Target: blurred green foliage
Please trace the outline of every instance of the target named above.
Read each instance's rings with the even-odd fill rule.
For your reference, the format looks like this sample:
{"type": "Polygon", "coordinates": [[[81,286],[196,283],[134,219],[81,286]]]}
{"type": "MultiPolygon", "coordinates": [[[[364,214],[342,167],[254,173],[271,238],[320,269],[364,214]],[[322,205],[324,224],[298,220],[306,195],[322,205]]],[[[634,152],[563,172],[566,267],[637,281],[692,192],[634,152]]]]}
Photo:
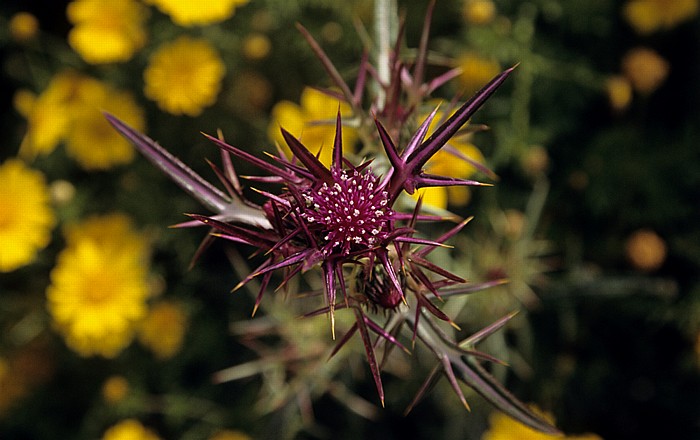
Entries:
{"type": "MultiPolygon", "coordinates": [[[[437,2],[431,35],[431,73],[438,73],[468,50],[496,60],[502,67],[520,63],[514,76],[472,121],[492,127],[473,139],[499,178],[495,187],[473,191],[471,204],[453,210],[461,216],[476,215],[445,268],[460,267],[478,281],[505,274],[512,282],[468,299],[469,320],[474,330],[504,313],[519,308],[523,313],[485,351],[506,359],[512,367],[493,369],[518,397],[553,412],[561,429],[568,433],[594,432],[606,439],[661,438],[694,439],[700,437],[700,184],[700,26],[696,15],[669,28],[641,35],[623,17],[623,0],[571,0],[492,1],[497,15],[484,24],[470,23],[464,13],[467,0],[437,2]],[[610,77],[631,75],[623,70],[623,59],[633,47],[649,47],[669,63],[668,76],[651,92],[633,91],[624,108],[612,108],[607,87],[610,77]],[[653,231],[665,245],[659,263],[646,266],[629,252],[661,252],[647,244],[630,246],[630,237],[640,229],[653,231]]],[[[341,391],[314,394],[312,421],[299,401],[263,415],[255,405],[265,384],[259,376],[214,385],[213,373],[257,358],[256,352],[231,333],[231,323],[249,321],[254,297],[227,293],[239,280],[223,243],[215,243],[192,269],[187,269],[204,231],[165,229],[201,208],[140,156],[128,165],[97,172],[83,170],[61,148],[30,163],[51,183],[68,182],[76,191],[69,200],[54,203],[60,226],[53,231],[53,241],[31,264],[0,276],[0,357],[12,365],[17,358],[37,367],[24,392],[0,407],[0,439],[98,439],[107,427],[126,417],[136,417],[165,439],[205,439],[222,429],[237,429],[255,438],[362,438],[479,438],[488,427],[488,406],[471,394],[472,413],[466,413],[443,381],[405,418],[401,414],[425,377],[396,370],[386,375],[387,405],[367,419],[348,409],[341,391]],[[136,342],[114,359],[77,357],[52,328],[44,294],[55,261],[64,244],[60,227],[93,214],[126,212],[151,243],[151,272],[164,296],[184,303],[190,322],[180,354],[161,361],[136,342]],[[104,400],[100,388],[111,375],[125,376],[131,388],[127,397],[115,405],[104,400]]],[[[304,86],[330,86],[329,80],[294,25],[299,21],[319,40],[345,78],[355,78],[364,38],[372,36],[372,2],[253,0],[224,22],[182,29],[153,7],[148,22],[149,43],[127,63],[88,65],[65,43],[71,25],[65,17],[66,2],[35,1],[0,4],[0,127],[3,133],[0,162],[17,155],[28,125],[12,104],[14,95],[25,88],[39,95],[55,73],[68,67],[132,93],[146,114],[146,132],[204,176],[213,176],[203,157],[216,161],[219,152],[200,135],[221,129],[228,142],[240,147],[271,151],[267,130],[271,108],[282,99],[297,102],[304,86]],[[143,96],[143,68],[158,45],[184,33],[207,39],[222,55],[227,71],[216,103],[196,117],[169,115],[143,96]],[[39,19],[40,33],[25,43],[12,38],[8,21],[19,11],[28,11],[39,19]],[[245,56],[244,43],[251,34],[262,34],[271,44],[269,53],[258,59],[245,56]]],[[[375,401],[373,380],[360,363],[340,372],[339,382],[370,403],[375,401]]],[[[423,0],[398,1],[406,19],[406,52],[417,46],[426,6],[423,0]]],[[[448,102],[461,89],[457,80],[435,92],[448,102]]],[[[417,371],[430,371],[416,356],[406,364],[417,371]]],[[[11,395],[0,388],[0,402],[11,395]]],[[[269,337],[270,347],[280,342],[278,337],[269,337]]],[[[1,379],[0,387],[19,378],[1,379]]],[[[242,163],[239,174],[252,172],[242,163]]]]}

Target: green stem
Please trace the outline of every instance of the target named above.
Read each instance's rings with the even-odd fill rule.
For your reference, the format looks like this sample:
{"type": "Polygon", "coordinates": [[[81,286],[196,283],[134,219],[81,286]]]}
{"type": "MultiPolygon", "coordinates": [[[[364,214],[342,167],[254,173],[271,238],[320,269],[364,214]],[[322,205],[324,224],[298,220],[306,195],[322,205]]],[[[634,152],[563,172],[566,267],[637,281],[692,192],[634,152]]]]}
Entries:
{"type": "Polygon", "coordinates": [[[526,3],[521,6],[518,17],[513,26],[513,37],[518,47],[517,51],[520,63],[517,73],[514,77],[514,86],[512,98],[511,124],[512,130],[512,136],[505,142],[500,142],[500,147],[494,158],[495,164],[506,163],[519,156],[527,148],[530,134],[530,108],[536,67],[535,55],[532,51],[532,47],[537,11],[536,6],[530,3],[526,3]]]}
{"type": "Polygon", "coordinates": [[[392,41],[396,38],[397,26],[397,9],[396,0],[376,0],[374,7],[374,29],[377,42],[376,44],[377,54],[377,71],[379,84],[375,84],[375,91],[377,98],[377,103],[378,111],[383,110],[385,104],[386,94],[382,86],[390,83],[391,66],[390,65],[392,41]]]}

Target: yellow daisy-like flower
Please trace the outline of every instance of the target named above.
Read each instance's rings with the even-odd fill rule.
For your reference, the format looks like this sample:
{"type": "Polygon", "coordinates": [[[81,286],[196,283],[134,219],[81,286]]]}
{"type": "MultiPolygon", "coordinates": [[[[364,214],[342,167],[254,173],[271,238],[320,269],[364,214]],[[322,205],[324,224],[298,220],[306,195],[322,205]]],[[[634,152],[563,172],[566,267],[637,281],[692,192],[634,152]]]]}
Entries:
{"type": "Polygon", "coordinates": [[[147,251],[146,243],[143,237],[132,230],[132,222],[126,215],[117,213],[101,216],[93,216],[83,220],[79,223],[67,225],[64,230],[64,234],[67,247],[73,247],[78,245],[81,241],[88,240],[110,251],[119,252],[125,252],[134,255],[145,255],[147,251]]]}
{"type": "Polygon", "coordinates": [[[177,115],[185,114],[191,116],[198,116],[207,107],[214,103],[221,87],[221,83],[226,71],[225,66],[216,50],[205,39],[195,39],[183,36],[173,42],[163,45],[151,56],[149,64],[144,72],[144,94],[150,99],[155,101],[162,110],[177,115]]]}
{"type": "Polygon", "coordinates": [[[36,17],[30,13],[26,12],[20,12],[13,15],[10,20],[8,26],[10,35],[15,41],[24,42],[31,40],[36,37],[39,29],[39,23],[36,17]]]}
{"type": "Polygon", "coordinates": [[[458,79],[461,85],[464,89],[465,94],[468,96],[476,92],[493,78],[501,72],[501,67],[496,61],[470,52],[461,55],[457,60],[457,66],[461,68],[462,72],[458,79]]]}
{"type": "Polygon", "coordinates": [[[482,24],[486,24],[492,21],[496,15],[496,8],[494,3],[490,0],[466,0],[463,6],[462,12],[463,16],[468,23],[481,25],[482,24]]]}
{"type": "Polygon", "coordinates": [[[699,7],[699,0],[631,0],[623,7],[623,16],[627,21],[638,33],[647,34],[662,29],[669,29],[697,15],[699,7]]]}
{"type": "Polygon", "coordinates": [[[623,111],[628,107],[632,100],[633,93],[632,86],[629,80],[623,76],[619,75],[609,77],[606,81],[605,86],[610,104],[613,110],[618,111],[623,111]]]}
{"type": "Polygon", "coordinates": [[[125,377],[117,375],[112,375],[102,384],[102,396],[105,401],[111,404],[115,404],[120,402],[126,398],[130,390],[130,386],[128,381],[125,377]]]}
{"type": "Polygon", "coordinates": [[[98,355],[106,357],[114,357],[132,341],[137,323],[145,317],[147,310],[146,301],[149,294],[147,279],[146,246],[142,237],[131,229],[128,219],[122,215],[115,214],[86,220],[84,234],[79,224],[67,232],[67,246],[59,255],[57,264],[51,273],[51,284],[47,290],[48,309],[58,330],[64,337],[68,346],[83,356],[98,355]]]}
{"type": "Polygon", "coordinates": [[[70,107],[76,100],[75,90],[77,85],[78,76],[71,72],[62,72],[53,77],[46,88],[38,97],[29,91],[19,91],[14,98],[15,107],[27,120],[27,133],[24,138],[20,150],[20,155],[31,159],[37,156],[51,153],[66,136],[70,122],[70,107]]]}
{"type": "Polygon", "coordinates": [[[187,327],[187,316],[182,306],[179,303],[163,301],[153,306],[144,320],[138,330],[138,338],[141,343],[148,348],[160,359],[166,359],[175,355],[181,348],[184,337],[187,327]]]}
{"type": "Polygon", "coordinates": [[[134,419],[126,419],[109,428],[103,435],[102,440],[159,440],[160,438],[152,431],[146,428],[138,421],[134,419]]]}
{"type": "MultiPolygon", "coordinates": [[[[317,90],[307,87],[301,92],[300,105],[287,101],[278,102],[273,108],[270,123],[268,127],[268,136],[288,152],[286,144],[280,132],[280,126],[296,137],[301,139],[305,146],[315,153],[320,149],[320,161],[327,166],[330,166],[332,155],[332,147],[335,136],[335,121],[339,108],[341,116],[348,117],[352,114],[351,107],[346,103],[340,101],[317,90]]],[[[357,140],[357,132],[354,128],[343,127],[342,138],[344,148],[350,151],[357,140]]]]}
{"type": "Polygon", "coordinates": [[[9,159],[0,166],[0,272],[8,272],[31,262],[39,250],[44,248],[49,242],[51,237],[51,230],[55,223],[55,217],[49,203],[50,199],[49,190],[41,173],[29,168],[20,159],[9,159]]]}
{"type": "MultiPolygon", "coordinates": [[[[499,412],[493,412],[489,418],[490,424],[490,428],[482,435],[481,440],[548,440],[552,439],[567,440],[602,440],[601,437],[595,434],[586,434],[571,436],[566,436],[546,434],[532,429],[503,413],[499,412]]],[[[531,409],[542,416],[552,424],[554,420],[551,414],[545,413],[535,408],[531,409]]]]}
{"type": "Polygon", "coordinates": [[[245,57],[251,60],[259,60],[267,57],[272,47],[270,40],[266,35],[259,33],[254,33],[245,37],[242,45],[243,53],[245,57]]]}
{"type": "MultiPolygon", "coordinates": [[[[434,155],[426,164],[425,169],[427,173],[463,179],[469,178],[477,171],[475,167],[453,153],[444,148],[434,155]]],[[[470,192],[467,186],[452,186],[448,187],[431,187],[419,189],[413,195],[414,199],[423,196],[423,204],[442,209],[447,208],[448,203],[457,206],[462,206],[467,204],[470,198],[470,192]]],[[[478,163],[484,163],[485,159],[478,148],[463,138],[451,138],[447,145],[455,149],[461,154],[478,163]]],[[[428,130],[428,136],[436,129],[440,120],[444,118],[444,112],[438,111],[428,130]]],[[[428,115],[423,115],[422,121],[428,115]]]]}
{"type": "Polygon", "coordinates": [[[666,259],[667,255],[667,246],[664,240],[652,230],[646,229],[640,229],[631,234],[628,238],[625,244],[625,249],[626,257],[634,267],[640,270],[650,272],[655,270],[661,267],[666,259]]]}
{"type": "Polygon", "coordinates": [[[656,52],[654,50],[644,47],[638,47],[630,50],[625,54],[622,60],[622,70],[634,89],[643,94],[649,94],[656,90],[667,78],[670,68],[669,63],[656,52]]]}
{"type": "Polygon", "coordinates": [[[131,145],[113,129],[104,116],[102,110],[110,112],[140,130],[145,127],[143,110],[139,107],[130,93],[113,89],[102,83],[97,83],[93,94],[85,95],[87,99],[84,105],[74,111],[72,115],[72,124],[66,138],[66,152],[72,157],[86,170],[104,170],[116,165],[126,164],[132,161],[134,156],[134,151],[131,145]]]}
{"type": "Polygon", "coordinates": [[[60,142],[65,141],[67,152],[84,168],[90,170],[105,169],[115,165],[127,163],[133,159],[134,151],[130,144],[111,127],[102,114],[102,110],[109,111],[141,130],[145,128],[143,112],[129,93],[120,91],[93,78],[75,72],[67,71],[54,76],[47,87],[38,97],[34,97],[28,92],[24,92],[15,97],[15,107],[27,118],[28,129],[20,150],[20,155],[29,159],[52,152],[60,142]]]}
{"type": "Polygon", "coordinates": [[[133,0],[76,0],[67,6],[67,16],[70,22],[75,25],[68,35],[68,41],[72,48],[88,63],[96,64],[128,61],[134,53],[143,47],[147,39],[144,28],[144,24],[148,11],[144,6],[133,0]]]}
{"type": "Polygon", "coordinates": [[[247,4],[249,0],[202,0],[198,1],[186,0],[146,0],[147,3],[154,5],[162,12],[170,16],[173,22],[181,26],[186,26],[205,25],[220,22],[233,16],[237,7],[247,4]]]}

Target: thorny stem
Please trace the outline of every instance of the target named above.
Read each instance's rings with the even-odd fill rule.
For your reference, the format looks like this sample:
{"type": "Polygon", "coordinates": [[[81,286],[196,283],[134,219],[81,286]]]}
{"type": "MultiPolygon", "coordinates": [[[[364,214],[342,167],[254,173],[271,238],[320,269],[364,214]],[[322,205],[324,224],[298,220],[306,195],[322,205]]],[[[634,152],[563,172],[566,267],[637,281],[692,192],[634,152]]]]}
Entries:
{"type": "MultiPolygon", "coordinates": [[[[508,415],[537,430],[552,434],[560,434],[557,429],[534,413],[512,396],[503,388],[495,382],[493,377],[471,356],[466,356],[456,348],[450,347],[430,325],[416,325],[415,318],[415,303],[402,314],[409,327],[415,329],[416,335],[433,353],[441,364],[444,372],[451,382],[453,387],[465,406],[469,408],[461,391],[454,380],[458,378],[493,404],[508,415]]],[[[432,317],[424,314],[420,319],[431,319],[432,317]]]]}

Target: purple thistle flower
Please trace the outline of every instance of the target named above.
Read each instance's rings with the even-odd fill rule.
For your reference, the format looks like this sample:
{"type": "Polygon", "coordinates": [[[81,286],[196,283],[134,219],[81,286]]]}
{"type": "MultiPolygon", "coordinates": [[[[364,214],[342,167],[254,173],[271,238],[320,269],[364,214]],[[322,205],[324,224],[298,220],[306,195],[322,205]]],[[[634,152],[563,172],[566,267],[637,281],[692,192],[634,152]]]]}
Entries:
{"type": "MultiPolygon", "coordinates": [[[[299,164],[278,156],[275,164],[263,161],[212,136],[206,136],[223,150],[270,173],[273,180],[285,186],[280,194],[261,193],[269,199],[262,208],[272,228],[253,229],[228,223],[214,217],[195,215],[190,216],[216,229],[220,237],[248,244],[263,250],[268,257],[254,272],[239,283],[237,289],[255,277],[262,276],[264,288],[269,284],[273,270],[287,269],[283,283],[297,273],[320,264],[323,273],[324,285],[334,335],[334,313],[336,298],[340,292],[347,303],[348,294],[344,281],[343,268],[344,264],[369,264],[364,276],[370,281],[377,270],[374,265],[379,265],[389,284],[382,294],[367,296],[367,300],[383,308],[393,308],[399,303],[386,297],[407,299],[400,276],[408,268],[413,277],[429,291],[438,292],[421,269],[417,269],[418,262],[404,260],[401,243],[413,243],[431,247],[440,246],[441,242],[413,238],[415,221],[419,219],[417,211],[411,216],[397,214],[391,207],[403,190],[411,193],[417,188],[428,186],[459,185],[481,185],[477,182],[425,174],[421,168],[458,130],[512,72],[510,68],[495,78],[436,130],[428,140],[423,139],[435,113],[426,119],[400,154],[381,122],[376,122],[380,137],[392,167],[381,180],[373,173],[369,161],[354,167],[343,158],[341,118],[338,114],[332,164],[329,170],[300,141],[282,128],[282,134],[299,164]],[[399,226],[398,221],[411,219],[411,226],[399,226]],[[389,252],[396,249],[397,258],[390,258],[389,252]]],[[[450,320],[415,288],[419,304],[441,319],[450,320]]],[[[457,275],[448,274],[447,280],[461,280],[457,275]]],[[[256,301],[256,309],[265,291],[261,290],[256,301]]],[[[440,273],[434,266],[427,266],[428,270],[440,273]]]]}
{"type": "Polygon", "coordinates": [[[393,210],[388,207],[388,192],[378,189],[378,179],[369,168],[362,172],[355,170],[340,170],[334,167],[332,174],[334,183],[330,186],[324,182],[318,191],[309,190],[302,194],[306,207],[297,207],[296,209],[311,231],[321,232],[322,254],[327,257],[335,253],[345,256],[351,253],[371,248],[385,241],[389,237],[387,223],[393,219],[393,210]]]}
{"type": "MultiPolygon", "coordinates": [[[[257,310],[275,272],[282,271],[281,287],[297,274],[319,266],[322,273],[326,306],[311,312],[307,316],[326,313],[330,316],[332,333],[335,340],[335,311],[342,309],[352,309],[356,321],[337,343],[332,356],[357,332],[364,344],[369,366],[383,406],[384,396],[380,372],[382,362],[375,353],[384,342],[384,357],[394,346],[408,352],[395,335],[404,324],[435,354],[439,363],[419,392],[412,406],[427,390],[441,368],[466,407],[466,401],[458,384],[458,379],[466,383],[503,411],[535,429],[550,433],[559,432],[507,392],[475,359],[499,362],[492,357],[473,349],[473,345],[505,324],[511,315],[460,343],[453,341],[434,322],[435,317],[456,326],[435,303],[435,299],[470,293],[502,282],[501,280],[473,285],[464,284],[465,280],[429,261],[426,256],[461,230],[470,219],[464,220],[435,240],[415,237],[417,222],[442,220],[442,218],[420,214],[420,199],[412,213],[401,213],[393,207],[402,192],[412,193],[422,187],[461,185],[484,185],[480,182],[427,174],[422,167],[450,140],[506,79],[515,68],[510,68],[498,75],[458,109],[426,139],[426,135],[436,111],[427,118],[404,146],[399,147],[379,120],[375,119],[376,128],[390,166],[381,176],[374,174],[370,160],[355,166],[343,157],[342,124],[338,113],[332,165],[327,169],[306,146],[283,128],[282,134],[293,155],[291,161],[282,154],[266,161],[212,136],[204,135],[221,149],[225,169],[211,165],[229,194],[224,193],[207,182],[149,138],[137,132],[110,114],[105,115],[110,123],[156,165],[208,208],[215,211],[215,215],[188,214],[192,221],[181,225],[205,224],[213,229],[212,236],[255,247],[264,257],[263,262],[237,285],[234,290],[259,277],[260,285],[253,312],[257,310]],[[279,192],[256,191],[266,198],[265,204],[257,205],[246,199],[232,164],[231,155],[266,171],[267,176],[247,177],[251,181],[280,184],[279,192]],[[397,317],[392,327],[386,328],[373,321],[367,313],[382,310],[397,317]],[[380,339],[372,340],[372,332],[380,339]]],[[[364,62],[361,70],[362,86],[351,92],[318,45],[312,46],[349,102],[359,108],[365,73],[372,71],[364,62]]],[[[422,80],[424,56],[414,68],[414,79],[422,80]]],[[[419,89],[421,94],[431,91],[431,87],[419,89]]],[[[397,66],[397,79],[401,72],[397,66]]]]}

